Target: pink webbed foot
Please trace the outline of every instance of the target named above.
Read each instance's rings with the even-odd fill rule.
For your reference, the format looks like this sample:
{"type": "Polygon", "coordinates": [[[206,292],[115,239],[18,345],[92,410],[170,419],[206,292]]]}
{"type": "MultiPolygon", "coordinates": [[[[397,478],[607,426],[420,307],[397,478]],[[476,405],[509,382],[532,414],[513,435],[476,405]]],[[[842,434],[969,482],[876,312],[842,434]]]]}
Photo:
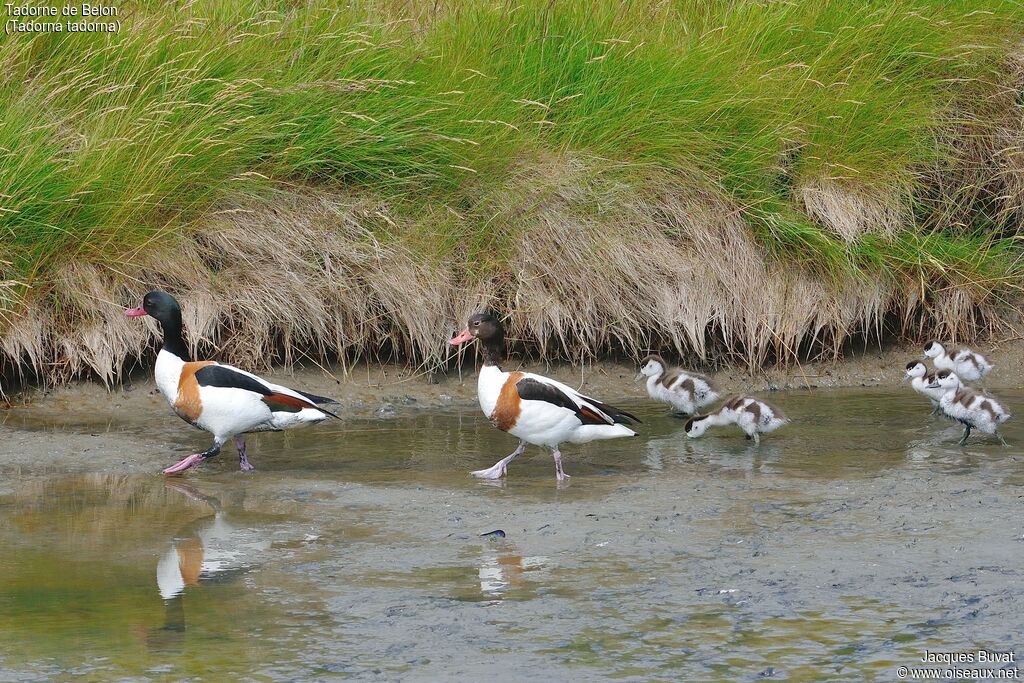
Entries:
{"type": "Polygon", "coordinates": [[[247,456],[245,443],[244,439],[236,438],[236,445],[239,457],[239,467],[242,472],[250,472],[255,471],[255,467],[248,461],[247,456]]]}
{"type": "Polygon", "coordinates": [[[505,460],[501,460],[492,467],[480,470],[472,471],[471,475],[478,478],[487,479],[499,479],[507,475],[507,464],[505,460]]]}
{"type": "Polygon", "coordinates": [[[192,454],[171,466],[164,469],[163,472],[166,475],[178,474],[187,470],[195,466],[206,459],[202,454],[192,454]]]}
{"type": "Polygon", "coordinates": [[[471,472],[472,476],[484,479],[499,479],[505,476],[507,472],[507,465],[520,454],[524,452],[526,446],[524,442],[520,442],[520,444],[514,452],[499,461],[489,468],[471,472]]]}

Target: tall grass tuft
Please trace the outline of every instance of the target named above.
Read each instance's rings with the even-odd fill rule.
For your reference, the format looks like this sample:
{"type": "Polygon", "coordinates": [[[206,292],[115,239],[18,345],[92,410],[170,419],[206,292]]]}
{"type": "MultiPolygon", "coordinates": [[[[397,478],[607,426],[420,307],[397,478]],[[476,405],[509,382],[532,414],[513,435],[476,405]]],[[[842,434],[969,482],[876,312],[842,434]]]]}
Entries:
{"type": "MultiPolygon", "coordinates": [[[[885,289],[884,303],[833,326],[838,339],[889,312],[926,317],[922,325],[963,335],[991,322],[993,306],[1021,288],[1020,232],[1016,226],[1024,167],[1011,152],[1019,142],[1020,49],[1024,11],[1015,0],[775,1],[701,0],[471,2],[455,0],[430,4],[376,0],[355,3],[203,0],[187,2],[124,2],[120,34],[11,34],[0,41],[0,311],[0,332],[8,360],[41,363],[57,352],[53,336],[97,323],[96,304],[156,281],[191,291],[231,264],[197,261],[191,279],[166,262],[167,255],[210,252],[222,210],[250,197],[325,193],[377,208],[358,215],[358,240],[401,250],[426,269],[445,264],[449,279],[506,308],[543,308],[542,302],[526,301],[518,266],[525,240],[552,228],[552,218],[595,227],[601,239],[628,249],[653,228],[690,258],[723,259],[720,226],[737,220],[750,244],[749,268],[787,271],[838,295],[860,285],[885,289]],[[682,193],[694,213],[686,230],[651,207],[682,193]],[[652,210],[624,212],[646,225],[623,224],[613,202],[639,202],[652,210]],[[97,273],[101,289],[75,287],[83,272],[97,273]],[[702,255],[688,241],[702,229],[710,236],[702,255]],[[10,341],[28,328],[41,337],[34,343],[10,341]]],[[[760,362],[774,345],[795,350],[802,338],[821,339],[821,328],[795,326],[791,335],[765,313],[763,332],[740,340],[722,302],[682,323],[660,324],[655,310],[620,329],[594,308],[592,320],[538,319],[532,334],[541,346],[553,338],[566,350],[669,339],[681,349],[705,352],[705,335],[724,337],[739,355],[760,362]]],[[[364,343],[382,348],[401,338],[416,355],[437,356],[418,336],[430,327],[404,317],[401,326],[364,343]]],[[[126,348],[84,363],[105,375],[133,349],[126,348]]],[[[557,274],[568,282],[594,274],[568,257],[557,274]]],[[[345,339],[318,339],[312,345],[345,352],[345,339]]],[[[658,299],[678,284],[652,281],[658,299]]],[[[575,289],[557,284],[545,296],[569,296],[575,289]]],[[[264,301],[260,310],[286,312],[264,301]]]]}

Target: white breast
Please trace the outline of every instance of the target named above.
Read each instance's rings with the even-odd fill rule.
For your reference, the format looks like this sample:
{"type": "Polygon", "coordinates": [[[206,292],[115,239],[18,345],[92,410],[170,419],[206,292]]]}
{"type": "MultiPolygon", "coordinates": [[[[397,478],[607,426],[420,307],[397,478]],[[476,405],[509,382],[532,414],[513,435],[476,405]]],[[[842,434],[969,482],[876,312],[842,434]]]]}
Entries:
{"type": "Polygon", "coordinates": [[[173,406],[177,398],[179,381],[184,362],[175,355],[165,350],[161,349],[157,357],[155,367],[155,383],[167,402],[173,406]]]}
{"type": "Polygon", "coordinates": [[[489,418],[494,412],[500,392],[508,378],[508,373],[503,372],[496,365],[485,365],[480,371],[478,378],[478,399],[482,412],[489,418]]]}

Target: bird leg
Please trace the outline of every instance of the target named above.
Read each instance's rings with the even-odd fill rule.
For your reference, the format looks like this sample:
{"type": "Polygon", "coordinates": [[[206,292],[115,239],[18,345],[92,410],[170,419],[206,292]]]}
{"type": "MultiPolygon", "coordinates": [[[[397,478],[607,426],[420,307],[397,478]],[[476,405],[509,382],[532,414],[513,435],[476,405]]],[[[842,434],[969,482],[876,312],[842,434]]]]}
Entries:
{"type": "Polygon", "coordinates": [[[565,473],[562,467],[561,455],[560,450],[556,447],[553,451],[553,456],[556,468],[556,481],[563,482],[567,480],[571,477],[565,473]]]}
{"type": "Polygon", "coordinates": [[[1010,446],[1009,445],[1005,440],[1001,433],[999,433],[998,430],[994,432],[997,437],[1000,441],[1002,445],[1006,446],[1010,446]]]}
{"type": "Polygon", "coordinates": [[[958,445],[962,446],[965,445],[971,432],[971,425],[965,425],[965,430],[963,436],[958,445]]]}
{"type": "Polygon", "coordinates": [[[755,431],[752,436],[755,445],[759,446],[760,442],[759,432],[755,431]]]}
{"type": "Polygon", "coordinates": [[[520,441],[519,445],[513,453],[500,460],[490,468],[471,472],[472,476],[485,479],[498,479],[506,475],[507,465],[514,459],[525,451],[526,445],[525,441],[520,441]]]}
{"type": "Polygon", "coordinates": [[[221,442],[215,441],[214,445],[210,448],[203,452],[190,455],[171,466],[163,470],[163,474],[178,474],[202,462],[219,454],[221,449],[221,442]]]}
{"type": "Polygon", "coordinates": [[[245,440],[241,437],[236,437],[235,442],[238,453],[240,470],[244,472],[250,472],[255,470],[255,467],[251,465],[247,458],[245,440]]]}
{"type": "Polygon", "coordinates": [[[934,405],[932,412],[931,410],[931,415],[933,416],[942,412],[941,405],[937,403],[935,404],[934,405]]]}

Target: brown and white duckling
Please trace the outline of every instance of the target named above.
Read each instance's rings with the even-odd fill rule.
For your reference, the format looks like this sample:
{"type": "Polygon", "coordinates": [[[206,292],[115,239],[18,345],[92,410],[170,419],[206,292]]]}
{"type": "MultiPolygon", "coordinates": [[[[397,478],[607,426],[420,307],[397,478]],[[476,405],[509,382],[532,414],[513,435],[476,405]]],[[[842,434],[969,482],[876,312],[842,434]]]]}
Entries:
{"type": "Polygon", "coordinates": [[[941,411],[939,402],[946,391],[941,388],[933,389],[928,387],[936,380],[936,371],[929,371],[925,363],[919,360],[914,360],[906,364],[906,377],[911,380],[911,386],[917,392],[928,398],[933,406],[933,415],[941,411]]]}
{"type": "Polygon", "coordinates": [[[939,402],[942,411],[950,418],[959,422],[965,426],[965,431],[958,445],[964,445],[973,429],[989,434],[993,434],[1006,446],[1006,442],[998,431],[999,425],[1009,420],[1012,414],[997,400],[964,386],[957,374],[947,369],[936,372],[936,380],[929,385],[929,389],[941,389],[945,392],[939,402]]]}
{"type": "Polygon", "coordinates": [[[716,401],[720,395],[710,379],[703,375],[673,367],[669,367],[660,355],[652,354],[642,360],[640,374],[647,377],[646,386],[649,395],[652,399],[670,404],[683,414],[690,415],[696,414],[699,409],[716,401]]]}
{"type": "Polygon", "coordinates": [[[748,396],[734,396],[718,409],[706,415],[693,417],[686,423],[685,430],[689,438],[701,437],[710,427],[733,424],[741,428],[748,439],[753,439],[756,445],[760,442],[759,434],[773,432],[790,421],[779,409],[764,401],[748,396]]]}
{"type": "Polygon", "coordinates": [[[943,345],[935,340],[925,346],[923,358],[932,358],[937,370],[947,369],[957,374],[962,381],[971,382],[979,380],[988,374],[993,366],[981,355],[969,349],[963,349],[955,350],[951,353],[947,352],[943,345]]]}
{"type": "Polygon", "coordinates": [[[250,471],[254,469],[247,459],[243,434],[264,431],[277,431],[322,421],[336,415],[316,404],[338,402],[332,399],[298,391],[268,382],[257,376],[234,367],[211,361],[192,361],[182,336],[182,316],[179,304],[171,295],[160,291],[151,291],[144,296],[142,306],[124,311],[128,317],[152,316],[160,323],[164,338],[164,344],[156,359],[155,381],[159,390],[178,416],[190,424],[213,434],[215,444],[203,452],[190,455],[164,470],[164,474],[177,474],[217,455],[229,438],[235,437],[241,471],[250,471]]]}
{"type": "Polygon", "coordinates": [[[581,394],[566,385],[539,375],[519,371],[504,372],[497,366],[503,357],[505,332],[502,323],[491,313],[480,313],[469,317],[467,328],[449,342],[456,346],[479,339],[484,363],[478,378],[478,399],[483,412],[497,428],[520,438],[519,448],[487,469],[472,472],[474,476],[487,479],[497,479],[505,476],[508,464],[525,450],[526,443],[552,448],[558,482],[570,478],[563,471],[559,446],[563,442],[586,443],[594,440],[636,436],[636,432],[624,425],[641,421],[631,414],[581,394]]]}

